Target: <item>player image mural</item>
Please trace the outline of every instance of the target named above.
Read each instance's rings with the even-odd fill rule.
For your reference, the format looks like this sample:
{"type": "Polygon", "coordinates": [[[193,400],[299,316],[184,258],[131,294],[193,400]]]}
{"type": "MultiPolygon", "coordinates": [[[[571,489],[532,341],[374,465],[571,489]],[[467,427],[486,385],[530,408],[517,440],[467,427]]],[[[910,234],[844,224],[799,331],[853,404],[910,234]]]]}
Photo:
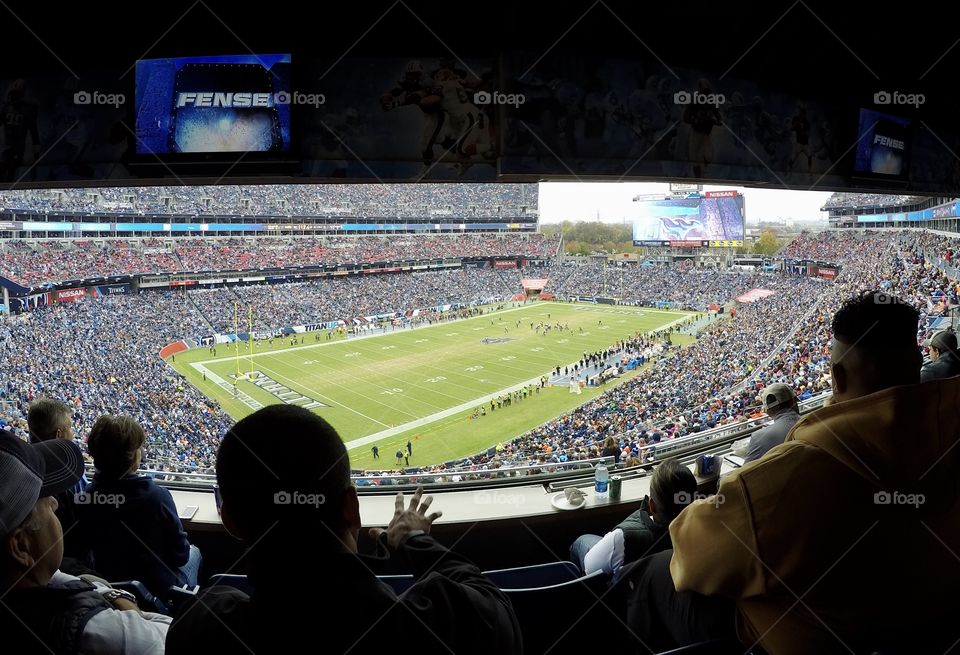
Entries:
{"type": "Polygon", "coordinates": [[[461,61],[451,56],[399,59],[346,59],[340,62],[313,62],[304,66],[301,77],[314,87],[339,90],[329,92],[322,112],[303,112],[304,135],[303,148],[305,173],[312,176],[352,177],[398,177],[413,179],[491,180],[495,178],[498,149],[496,105],[484,103],[493,89],[493,61],[461,61]]]}
{"type": "Polygon", "coordinates": [[[785,183],[821,182],[837,176],[836,126],[844,121],[828,104],[763,89],[752,82],[730,78],[718,79],[701,71],[667,67],[655,62],[605,59],[554,54],[539,59],[536,53],[518,53],[504,58],[504,88],[527,96],[525,105],[503,112],[505,129],[502,173],[549,172],[559,175],[582,174],[758,180],[775,176],[785,183]]]}

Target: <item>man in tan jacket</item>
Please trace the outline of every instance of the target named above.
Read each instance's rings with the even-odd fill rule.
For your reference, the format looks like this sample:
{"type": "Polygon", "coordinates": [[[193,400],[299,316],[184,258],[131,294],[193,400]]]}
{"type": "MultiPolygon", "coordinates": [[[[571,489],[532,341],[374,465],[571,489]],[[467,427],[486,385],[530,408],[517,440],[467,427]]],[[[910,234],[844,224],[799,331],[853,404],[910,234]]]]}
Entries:
{"type": "Polygon", "coordinates": [[[918,314],[913,308],[883,294],[868,293],[845,304],[834,317],[832,359],[833,403],[799,420],[783,444],[724,479],[716,497],[693,502],[669,527],[674,548],[666,573],[667,555],[638,567],[629,619],[638,631],[679,644],[734,635],[747,646],[760,645],[771,655],[810,653],[860,653],[893,646],[912,652],[943,652],[960,638],[957,622],[941,618],[956,613],[960,561],[960,377],[919,385],[918,314]]]}

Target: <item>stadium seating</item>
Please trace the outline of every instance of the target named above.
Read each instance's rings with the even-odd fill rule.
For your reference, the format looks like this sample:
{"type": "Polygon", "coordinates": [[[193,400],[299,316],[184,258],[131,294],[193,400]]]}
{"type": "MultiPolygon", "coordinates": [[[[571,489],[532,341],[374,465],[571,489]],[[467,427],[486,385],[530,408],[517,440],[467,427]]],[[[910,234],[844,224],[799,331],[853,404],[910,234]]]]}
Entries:
{"type": "Polygon", "coordinates": [[[575,563],[568,561],[561,561],[521,567],[484,571],[484,575],[492,581],[501,589],[527,589],[568,583],[582,576],[575,563]]]}
{"type": "Polygon", "coordinates": [[[606,644],[617,644],[617,648],[629,649],[628,640],[618,637],[619,627],[625,628],[603,603],[602,598],[606,588],[606,577],[601,571],[593,574],[557,584],[538,587],[515,589],[504,589],[512,604],[523,634],[525,653],[542,653],[553,650],[561,643],[586,644],[594,642],[599,635],[606,644]]]}
{"type": "Polygon", "coordinates": [[[690,645],[660,652],[658,655],[764,655],[764,651],[758,647],[745,651],[743,644],[735,640],[713,640],[690,645]]]}

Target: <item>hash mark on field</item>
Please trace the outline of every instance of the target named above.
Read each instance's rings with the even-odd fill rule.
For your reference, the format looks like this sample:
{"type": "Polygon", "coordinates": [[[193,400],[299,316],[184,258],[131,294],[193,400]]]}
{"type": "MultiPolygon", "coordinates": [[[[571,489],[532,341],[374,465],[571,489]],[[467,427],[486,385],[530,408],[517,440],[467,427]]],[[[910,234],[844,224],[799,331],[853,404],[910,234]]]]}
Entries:
{"type": "Polygon", "coordinates": [[[452,332],[450,333],[446,333],[445,337],[446,336],[450,337],[454,336],[458,336],[460,334],[457,332],[452,332]]]}
{"type": "Polygon", "coordinates": [[[531,352],[540,352],[544,350],[544,348],[542,347],[533,347],[535,348],[531,348],[531,352]]]}
{"type": "Polygon", "coordinates": [[[562,344],[564,343],[568,343],[569,341],[570,340],[566,338],[558,340],[558,343],[562,344]]]}
{"type": "Polygon", "coordinates": [[[418,339],[414,342],[417,343],[424,343],[430,341],[427,339],[418,339]]]}
{"type": "Polygon", "coordinates": [[[501,358],[501,361],[511,361],[516,359],[516,357],[514,356],[510,355],[501,358]]]}
{"type": "Polygon", "coordinates": [[[602,326],[598,327],[598,330],[608,330],[609,328],[609,326],[602,326]]]}
{"type": "Polygon", "coordinates": [[[394,349],[397,347],[394,345],[389,345],[387,346],[383,346],[381,349],[383,350],[387,350],[394,349]]]}
{"type": "Polygon", "coordinates": [[[345,353],[344,357],[354,357],[359,356],[362,354],[359,352],[348,352],[350,353],[345,353]]]}
{"type": "Polygon", "coordinates": [[[484,329],[483,327],[475,327],[471,329],[474,331],[480,331],[484,329]]]}
{"type": "Polygon", "coordinates": [[[579,333],[579,336],[583,337],[584,336],[589,336],[591,333],[587,331],[588,332],[583,332],[579,333]]]}

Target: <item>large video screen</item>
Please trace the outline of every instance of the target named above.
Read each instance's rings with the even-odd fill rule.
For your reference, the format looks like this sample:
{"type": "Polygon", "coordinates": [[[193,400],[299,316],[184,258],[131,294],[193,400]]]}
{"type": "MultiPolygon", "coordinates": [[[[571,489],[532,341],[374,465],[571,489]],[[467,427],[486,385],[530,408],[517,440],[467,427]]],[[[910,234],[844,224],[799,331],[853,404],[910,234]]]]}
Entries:
{"type": "Polygon", "coordinates": [[[287,152],[290,148],[290,54],[242,55],[169,58],[137,61],[136,70],[136,129],[138,154],[211,153],[228,152],[287,152]]]}
{"type": "Polygon", "coordinates": [[[718,191],[688,197],[634,202],[634,226],[633,235],[634,245],[643,246],[703,247],[734,247],[742,245],[744,237],[744,202],[743,195],[733,191],[718,191]]]}
{"type": "Polygon", "coordinates": [[[889,177],[906,177],[911,141],[909,119],[867,109],[861,109],[855,165],[855,171],[859,173],[889,177]]]}

